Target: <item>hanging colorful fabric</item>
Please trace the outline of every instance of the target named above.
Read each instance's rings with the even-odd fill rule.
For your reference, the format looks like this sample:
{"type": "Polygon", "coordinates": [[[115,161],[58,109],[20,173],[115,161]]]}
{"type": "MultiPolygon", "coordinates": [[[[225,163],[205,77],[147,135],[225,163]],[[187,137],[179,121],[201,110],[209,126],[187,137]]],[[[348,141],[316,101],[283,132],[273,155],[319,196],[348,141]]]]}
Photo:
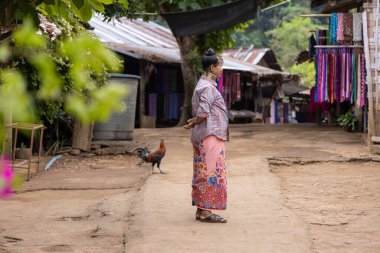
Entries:
{"type": "Polygon", "coordinates": [[[365,104],[365,95],[367,91],[366,88],[366,81],[365,74],[366,76],[365,69],[365,60],[363,51],[361,51],[361,84],[361,101],[360,105],[362,108],[365,104]]]}
{"type": "Polygon", "coordinates": [[[332,13],[330,17],[330,37],[329,35],[330,44],[336,44],[337,38],[338,19],[338,14],[336,13],[332,13]]]}
{"type": "Polygon", "coordinates": [[[333,85],[334,73],[333,69],[334,69],[333,59],[333,55],[330,51],[328,54],[328,100],[326,101],[329,101],[333,103],[334,99],[334,90],[333,85]]]}
{"type": "Polygon", "coordinates": [[[344,27],[343,31],[344,37],[344,43],[347,44],[352,44],[353,36],[353,18],[352,13],[344,13],[343,24],[344,22],[344,27]]]}
{"type": "Polygon", "coordinates": [[[353,41],[354,43],[358,43],[362,42],[362,13],[353,13],[353,41]]]}
{"type": "Polygon", "coordinates": [[[356,100],[357,84],[357,72],[356,53],[354,52],[352,52],[352,59],[353,59],[352,63],[352,67],[351,71],[352,75],[352,79],[351,96],[351,104],[355,104],[356,100]]]}
{"type": "Polygon", "coordinates": [[[337,36],[337,42],[339,43],[343,43],[344,41],[344,36],[343,32],[344,26],[343,13],[338,13],[338,19],[337,36]]]}
{"type": "Polygon", "coordinates": [[[356,103],[357,107],[361,107],[361,75],[361,55],[359,52],[358,56],[357,67],[357,86],[356,103]]]}

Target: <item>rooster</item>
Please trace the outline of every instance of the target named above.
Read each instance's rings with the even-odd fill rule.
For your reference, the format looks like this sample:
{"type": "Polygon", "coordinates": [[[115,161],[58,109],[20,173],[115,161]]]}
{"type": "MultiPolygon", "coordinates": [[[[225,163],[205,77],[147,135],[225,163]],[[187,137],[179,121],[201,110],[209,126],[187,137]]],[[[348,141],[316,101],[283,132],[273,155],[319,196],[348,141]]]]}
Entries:
{"type": "Polygon", "coordinates": [[[144,161],[152,164],[152,165],[151,171],[153,175],[154,166],[157,164],[157,168],[159,169],[160,173],[165,174],[160,168],[160,165],[161,161],[165,155],[166,149],[163,138],[161,140],[159,149],[155,150],[156,151],[150,152],[146,147],[144,148],[137,148],[132,152],[135,153],[140,158],[144,161]]]}

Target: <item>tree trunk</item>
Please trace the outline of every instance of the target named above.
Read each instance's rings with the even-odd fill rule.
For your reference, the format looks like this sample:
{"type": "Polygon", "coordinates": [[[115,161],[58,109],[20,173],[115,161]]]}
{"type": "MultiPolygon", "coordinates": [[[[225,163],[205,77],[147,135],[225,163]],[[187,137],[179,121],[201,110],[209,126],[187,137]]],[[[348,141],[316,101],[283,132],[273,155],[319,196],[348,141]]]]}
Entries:
{"type": "Polygon", "coordinates": [[[184,100],[183,105],[181,109],[181,116],[177,126],[181,126],[185,124],[187,120],[191,117],[191,111],[192,107],[191,103],[192,95],[194,88],[196,84],[196,75],[195,71],[193,67],[192,60],[194,56],[194,37],[190,36],[185,36],[181,37],[176,37],[179,46],[182,62],[181,66],[182,74],[184,85],[184,100]]]}
{"type": "MultiPolygon", "coordinates": [[[[196,73],[192,63],[192,60],[194,56],[194,36],[181,36],[176,38],[177,42],[179,46],[180,53],[182,61],[181,66],[182,75],[184,84],[184,101],[181,110],[181,114],[180,119],[177,126],[183,126],[191,116],[191,108],[192,110],[191,100],[193,91],[196,84],[196,73]]],[[[156,1],[156,3],[159,7],[162,13],[167,13],[172,11],[169,2],[159,3],[163,1],[156,1]]]]}
{"type": "Polygon", "coordinates": [[[91,151],[93,128],[94,124],[93,123],[89,124],[83,123],[80,120],[76,119],[74,123],[73,135],[72,146],[73,149],[77,149],[88,152],[91,151]]]}

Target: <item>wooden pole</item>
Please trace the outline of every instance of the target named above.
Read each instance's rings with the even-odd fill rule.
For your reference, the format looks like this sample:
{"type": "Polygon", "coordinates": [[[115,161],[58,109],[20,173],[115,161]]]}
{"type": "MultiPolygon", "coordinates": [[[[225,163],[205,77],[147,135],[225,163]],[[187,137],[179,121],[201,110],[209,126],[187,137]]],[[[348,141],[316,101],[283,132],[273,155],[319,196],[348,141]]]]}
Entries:
{"type": "Polygon", "coordinates": [[[380,136],[380,119],[379,121],[380,115],[380,99],[379,95],[380,91],[380,82],[378,74],[379,69],[380,71],[379,56],[379,33],[379,12],[380,4],[379,0],[377,0],[376,3],[376,13],[373,13],[375,17],[375,36],[374,34],[375,40],[375,61],[374,65],[375,73],[374,83],[375,85],[376,99],[375,110],[376,114],[375,131],[376,136],[380,136]]]}
{"type": "Polygon", "coordinates": [[[368,26],[367,13],[365,10],[362,14],[363,16],[363,28],[364,50],[365,54],[366,72],[367,72],[366,79],[367,84],[368,110],[368,138],[369,140],[368,142],[371,146],[371,136],[375,135],[375,117],[373,103],[373,87],[371,73],[371,64],[369,48],[368,26]]]}
{"type": "Polygon", "coordinates": [[[145,97],[146,77],[146,73],[145,69],[147,65],[147,62],[141,59],[140,60],[140,77],[139,94],[140,92],[139,101],[139,113],[140,123],[140,127],[143,128],[145,127],[145,97]]]}
{"type": "Polygon", "coordinates": [[[5,126],[12,123],[12,113],[10,113],[4,112],[4,122],[3,120],[4,125],[4,129],[3,144],[3,155],[7,155],[5,156],[11,157],[12,151],[12,128],[6,128],[5,126]]]}
{"type": "Polygon", "coordinates": [[[363,48],[363,46],[359,45],[318,45],[314,46],[314,48],[363,48]]]}
{"type": "Polygon", "coordinates": [[[300,17],[307,18],[328,18],[332,15],[330,14],[303,14],[301,15],[300,16],[300,17]]]}

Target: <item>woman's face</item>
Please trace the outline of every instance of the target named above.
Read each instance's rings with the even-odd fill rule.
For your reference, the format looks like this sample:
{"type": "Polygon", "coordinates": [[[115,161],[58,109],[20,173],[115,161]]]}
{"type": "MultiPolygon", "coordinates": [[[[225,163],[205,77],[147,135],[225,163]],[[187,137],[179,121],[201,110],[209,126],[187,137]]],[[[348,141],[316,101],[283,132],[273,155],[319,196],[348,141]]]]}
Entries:
{"type": "Polygon", "coordinates": [[[216,66],[212,65],[210,67],[211,73],[212,73],[217,77],[219,77],[222,71],[223,61],[221,58],[218,58],[218,62],[216,66]]]}

